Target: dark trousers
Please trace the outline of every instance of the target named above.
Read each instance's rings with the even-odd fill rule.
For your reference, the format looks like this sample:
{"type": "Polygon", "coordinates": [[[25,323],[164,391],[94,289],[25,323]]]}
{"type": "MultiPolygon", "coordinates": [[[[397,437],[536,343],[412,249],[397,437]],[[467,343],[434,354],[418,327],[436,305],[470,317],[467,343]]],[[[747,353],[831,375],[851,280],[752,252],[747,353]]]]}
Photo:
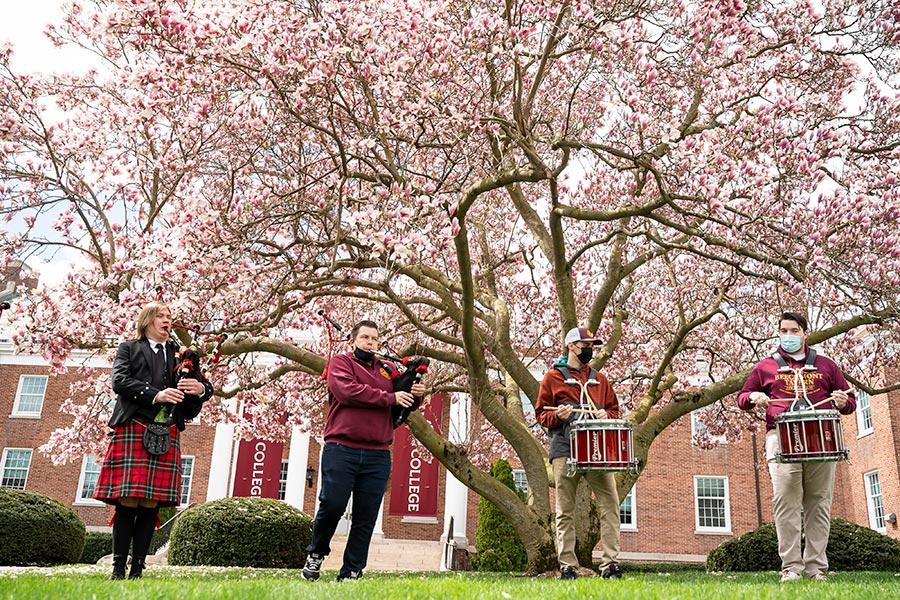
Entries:
{"type": "Polygon", "coordinates": [[[328,441],[324,447],[321,463],[322,486],[319,496],[319,506],[314,520],[311,543],[306,552],[324,555],[330,554],[330,543],[339,521],[346,510],[352,492],[353,497],[352,518],[341,570],[341,576],[349,575],[351,571],[361,571],[366,565],[370,541],[389,477],[391,465],[390,451],[384,450],[368,450],[352,448],[328,441]]]}

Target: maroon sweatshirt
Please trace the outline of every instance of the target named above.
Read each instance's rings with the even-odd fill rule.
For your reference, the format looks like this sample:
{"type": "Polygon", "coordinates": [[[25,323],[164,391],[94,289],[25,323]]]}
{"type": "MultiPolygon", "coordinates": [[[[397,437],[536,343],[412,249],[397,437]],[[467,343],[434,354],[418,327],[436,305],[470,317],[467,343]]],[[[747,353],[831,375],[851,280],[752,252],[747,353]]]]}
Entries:
{"type": "MultiPolygon", "coordinates": [[[[770,356],[759,362],[753,369],[738,396],[738,406],[744,410],[752,410],[756,404],[749,399],[752,392],[762,392],[774,400],[794,400],[794,372],[778,372],[778,363],[770,356]]],[[[807,390],[807,395],[812,404],[827,399],[834,391],[850,389],[837,363],[824,356],[817,355],[814,364],[816,371],[804,371],[803,375],[807,390]]],[[[789,409],[790,402],[768,404],[766,414],[766,431],[775,429],[775,417],[789,409]]],[[[804,360],[797,361],[779,347],[777,350],[791,368],[802,368],[805,364],[804,360]]],[[[856,405],[855,395],[850,391],[847,405],[838,411],[842,414],[850,414],[854,412],[856,405]]],[[[822,410],[838,410],[831,401],[816,407],[822,410]]]]}
{"type": "Polygon", "coordinates": [[[349,447],[373,450],[387,450],[393,440],[393,427],[391,417],[391,407],[396,403],[390,374],[379,361],[368,364],[358,361],[351,352],[334,356],[328,363],[327,385],[329,392],[329,408],[324,433],[325,442],[335,442],[349,447]]]}

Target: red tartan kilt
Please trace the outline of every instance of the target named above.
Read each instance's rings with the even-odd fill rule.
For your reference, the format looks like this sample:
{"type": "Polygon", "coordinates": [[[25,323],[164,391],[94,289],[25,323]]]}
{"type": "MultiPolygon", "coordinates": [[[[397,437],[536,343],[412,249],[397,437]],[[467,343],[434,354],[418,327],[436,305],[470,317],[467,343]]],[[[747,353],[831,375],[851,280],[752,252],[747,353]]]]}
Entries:
{"type": "Polygon", "coordinates": [[[94,498],[114,505],[118,499],[128,497],[149,499],[158,501],[160,506],[174,506],[180,504],[181,486],[181,457],[179,431],[175,425],[170,426],[171,444],[166,454],[158,456],[150,455],[143,446],[142,439],[146,424],[130,418],[126,423],[116,426],[113,430],[113,437],[105,456],[94,492],[94,498]]]}

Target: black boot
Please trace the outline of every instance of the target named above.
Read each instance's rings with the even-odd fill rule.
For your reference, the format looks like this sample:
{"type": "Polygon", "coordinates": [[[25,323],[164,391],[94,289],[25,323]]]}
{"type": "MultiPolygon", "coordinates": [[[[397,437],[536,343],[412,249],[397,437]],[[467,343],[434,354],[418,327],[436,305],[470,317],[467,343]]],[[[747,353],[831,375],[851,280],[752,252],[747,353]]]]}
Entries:
{"type": "Polygon", "coordinates": [[[125,579],[127,559],[128,558],[127,554],[123,555],[116,555],[113,556],[113,569],[111,577],[112,580],[120,580],[125,579]]]}
{"type": "Polygon", "coordinates": [[[145,565],[145,560],[149,550],[156,524],[158,508],[139,507],[137,516],[134,527],[132,564],[128,579],[141,578],[145,565]]]}
{"type": "Polygon", "coordinates": [[[115,511],[115,515],[112,534],[113,546],[113,571],[110,579],[124,579],[127,560],[132,541],[138,509],[134,507],[129,507],[121,505],[117,505],[115,511]]]}
{"type": "Polygon", "coordinates": [[[141,578],[145,565],[145,561],[146,557],[142,556],[134,555],[132,558],[131,568],[128,575],[128,579],[136,579],[141,578]]]}

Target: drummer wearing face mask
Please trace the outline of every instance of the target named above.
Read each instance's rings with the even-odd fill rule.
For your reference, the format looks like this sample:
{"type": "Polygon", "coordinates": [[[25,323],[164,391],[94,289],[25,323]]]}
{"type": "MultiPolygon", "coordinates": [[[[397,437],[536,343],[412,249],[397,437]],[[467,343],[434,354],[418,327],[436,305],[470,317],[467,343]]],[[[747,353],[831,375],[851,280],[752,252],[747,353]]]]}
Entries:
{"type": "Polygon", "coordinates": [[[738,396],[738,406],[744,410],[754,410],[757,406],[766,408],[766,454],[773,486],[774,517],[782,562],[782,581],[798,580],[805,576],[819,581],[827,578],[828,563],[825,551],[830,531],[830,517],[836,462],[779,463],[774,461],[780,446],[775,423],[775,417],[788,410],[795,397],[806,395],[815,408],[822,410],[837,410],[842,414],[851,414],[855,410],[856,400],[839,367],[830,359],[809,349],[806,343],[809,329],[806,317],[794,312],[784,312],[779,319],[779,345],[776,355],[765,358],[754,367],[738,396]],[[801,556],[801,518],[806,532],[806,544],[801,556]]]}
{"type": "Polygon", "coordinates": [[[585,328],[572,328],[565,337],[567,357],[555,363],[542,380],[535,408],[536,419],[547,431],[550,438],[549,457],[552,466],[556,493],[556,540],[561,579],[576,579],[579,563],[575,553],[576,535],[574,520],[576,490],[581,477],[585,478],[597,499],[601,524],[601,575],[605,578],[621,578],[621,572],[616,562],[619,550],[619,501],[614,475],[610,472],[577,472],[573,475],[567,474],[567,461],[570,456],[569,427],[571,422],[580,417],[596,419],[618,419],[620,414],[618,401],[611,385],[605,376],[590,367],[594,345],[600,342],[585,328]],[[581,397],[585,391],[590,398],[581,397]]]}

